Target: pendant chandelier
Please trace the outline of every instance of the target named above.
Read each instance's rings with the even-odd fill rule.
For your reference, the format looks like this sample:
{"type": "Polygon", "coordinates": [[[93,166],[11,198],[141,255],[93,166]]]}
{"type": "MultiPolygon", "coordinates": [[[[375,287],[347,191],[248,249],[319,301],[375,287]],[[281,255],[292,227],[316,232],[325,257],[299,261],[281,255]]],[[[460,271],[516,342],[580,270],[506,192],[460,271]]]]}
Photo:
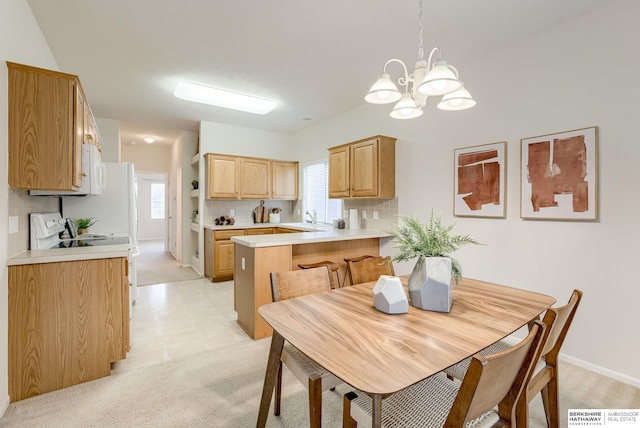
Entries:
{"type": "Polygon", "coordinates": [[[443,96],[437,105],[439,109],[452,111],[468,109],[476,105],[475,101],[464,87],[455,68],[442,59],[440,49],[435,46],[431,51],[427,61],[424,60],[423,41],[423,17],[422,10],[423,0],[419,0],[419,38],[418,59],[412,74],[408,74],[408,70],[404,62],[398,59],[391,59],[386,62],[383,68],[383,73],[379,75],[377,81],[373,84],[365,97],[365,101],[375,104],[385,104],[397,102],[390,115],[393,119],[411,119],[421,116],[428,96],[443,96]],[[403,92],[394,84],[386,70],[390,63],[398,63],[403,67],[404,73],[397,81],[403,92]]]}

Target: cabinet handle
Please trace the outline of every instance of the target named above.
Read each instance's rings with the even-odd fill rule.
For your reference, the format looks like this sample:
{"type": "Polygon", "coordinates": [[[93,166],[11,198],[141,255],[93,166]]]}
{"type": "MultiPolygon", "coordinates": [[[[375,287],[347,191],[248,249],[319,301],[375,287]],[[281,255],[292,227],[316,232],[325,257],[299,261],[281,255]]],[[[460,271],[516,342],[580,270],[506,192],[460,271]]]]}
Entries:
{"type": "Polygon", "coordinates": [[[88,176],[87,175],[87,173],[83,172],[82,175],[84,177],[88,176]]]}

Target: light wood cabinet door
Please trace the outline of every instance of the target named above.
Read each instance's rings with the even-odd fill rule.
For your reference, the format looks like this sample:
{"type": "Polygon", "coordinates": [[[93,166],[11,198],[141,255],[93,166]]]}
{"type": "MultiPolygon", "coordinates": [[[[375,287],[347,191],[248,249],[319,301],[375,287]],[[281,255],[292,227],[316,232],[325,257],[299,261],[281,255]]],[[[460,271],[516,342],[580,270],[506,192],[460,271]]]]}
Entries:
{"type": "Polygon", "coordinates": [[[211,154],[206,154],[207,166],[207,198],[236,199],[240,197],[238,186],[238,161],[237,157],[211,154]]]}
{"type": "Polygon", "coordinates": [[[274,234],[275,230],[276,229],[272,227],[268,227],[266,228],[252,228],[246,229],[245,235],[257,235],[274,234]]]}
{"type": "Polygon", "coordinates": [[[376,136],[328,149],[329,153],[329,198],[395,198],[395,138],[380,136],[376,136]]]}
{"type": "Polygon", "coordinates": [[[214,241],[214,265],[213,278],[232,276],[234,272],[234,242],[230,240],[226,240],[222,241],[214,241]]]}
{"type": "Polygon", "coordinates": [[[349,173],[350,167],[350,150],[349,146],[342,146],[330,149],[329,150],[329,154],[328,193],[330,198],[344,198],[350,196],[350,177],[349,173]]]}
{"type": "Polygon", "coordinates": [[[373,197],[378,195],[378,140],[375,139],[358,143],[350,146],[350,196],[355,197],[373,197]]]}
{"type": "Polygon", "coordinates": [[[272,199],[291,200],[298,200],[298,162],[271,161],[272,187],[272,199]]]}
{"type": "Polygon", "coordinates": [[[129,289],[126,258],[101,259],[14,266],[8,267],[8,343],[9,349],[8,360],[9,394],[12,402],[109,375],[111,362],[125,358],[129,343],[129,289]]]}
{"type": "Polygon", "coordinates": [[[81,185],[82,163],[81,133],[83,112],[77,112],[84,100],[80,99],[80,84],[77,76],[19,64],[8,62],[8,98],[9,102],[8,123],[9,132],[8,157],[8,180],[10,187],[29,190],[76,190],[81,185]]]}
{"type": "Polygon", "coordinates": [[[243,158],[239,158],[240,170],[240,197],[244,199],[270,199],[270,161],[265,159],[243,158]]]}

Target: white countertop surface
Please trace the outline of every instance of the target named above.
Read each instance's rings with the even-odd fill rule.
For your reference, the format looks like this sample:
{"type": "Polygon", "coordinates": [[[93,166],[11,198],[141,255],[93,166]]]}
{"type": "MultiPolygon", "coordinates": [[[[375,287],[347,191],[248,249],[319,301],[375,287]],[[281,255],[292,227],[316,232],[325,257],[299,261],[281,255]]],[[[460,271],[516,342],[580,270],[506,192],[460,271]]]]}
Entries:
{"type": "MultiPolygon", "coordinates": [[[[233,236],[231,240],[241,245],[254,248],[287,245],[296,245],[312,243],[340,241],[374,238],[385,238],[393,236],[387,232],[370,229],[336,229],[332,225],[303,223],[281,223],[277,224],[265,223],[263,224],[251,224],[251,227],[279,227],[300,229],[301,233],[286,233],[259,235],[233,236]]],[[[232,226],[215,226],[214,230],[235,229],[241,229],[246,227],[234,225],[232,226]]]]}
{"type": "Polygon", "coordinates": [[[8,259],[7,266],[47,263],[110,258],[128,257],[129,253],[129,244],[123,244],[121,245],[111,245],[87,247],[58,248],[54,249],[38,250],[30,250],[8,259]]]}

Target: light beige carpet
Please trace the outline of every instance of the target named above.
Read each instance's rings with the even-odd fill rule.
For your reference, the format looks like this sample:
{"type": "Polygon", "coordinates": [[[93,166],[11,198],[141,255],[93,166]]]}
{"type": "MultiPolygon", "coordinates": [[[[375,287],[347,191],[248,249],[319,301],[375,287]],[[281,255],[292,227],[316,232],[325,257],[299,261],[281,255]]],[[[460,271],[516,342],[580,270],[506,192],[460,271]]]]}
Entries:
{"type": "MultiPolygon", "coordinates": [[[[227,346],[149,367],[118,373],[102,379],[11,404],[5,415],[0,421],[0,427],[217,427],[225,428],[255,427],[270,339],[259,341],[227,346]]],[[[567,408],[640,408],[640,390],[565,363],[561,367],[561,405],[562,427],[567,427],[566,416],[567,408]]],[[[285,369],[284,373],[282,414],[277,418],[270,413],[267,427],[299,428],[308,426],[306,389],[285,369]]],[[[342,385],[334,392],[326,391],[323,396],[323,427],[341,427],[342,394],[348,390],[342,385]]],[[[545,427],[540,399],[535,399],[531,406],[530,427],[545,427]]]]}
{"type": "Polygon", "coordinates": [[[158,240],[151,240],[149,241],[139,241],[140,256],[136,260],[138,286],[150,285],[164,283],[169,283],[195,279],[200,277],[191,267],[182,267],[164,248],[164,241],[158,240]]]}

